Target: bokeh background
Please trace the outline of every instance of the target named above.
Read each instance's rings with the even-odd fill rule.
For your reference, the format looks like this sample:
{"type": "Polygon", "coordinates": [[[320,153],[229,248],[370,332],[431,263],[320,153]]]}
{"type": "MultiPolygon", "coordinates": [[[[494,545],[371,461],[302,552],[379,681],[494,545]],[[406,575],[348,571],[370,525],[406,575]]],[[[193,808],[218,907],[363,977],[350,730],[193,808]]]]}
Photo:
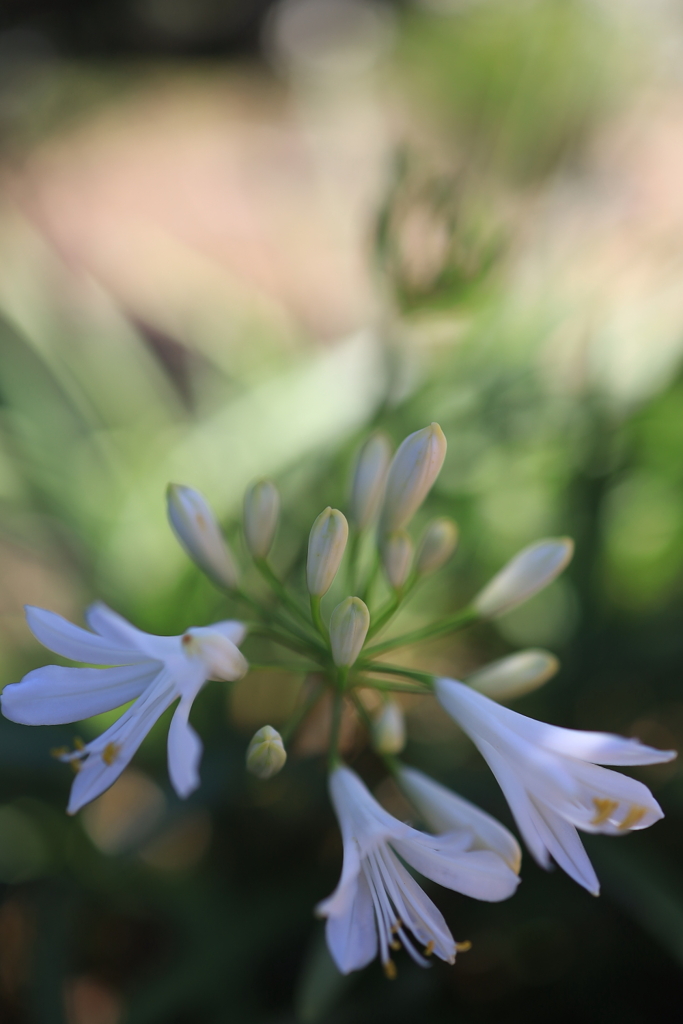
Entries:
{"type": "MultiPolygon", "coordinates": [[[[426,510],[456,517],[463,535],[456,558],[403,613],[406,626],[459,606],[517,549],[540,536],[568,532],[578,541],[575,563],[545,594],[501,620],[410,653],[413,663],[458,675],[520,646],[545,645],[562,657],[562,672],[542,690],[517,702],[519,710],[560,724],[632,734],[658,746],[682,746],[683,709],[683,14],[676,0],[425,0],[421,4],[335,0],[6,0],[0,11],[0,680],[5,684],[51,659],[24,626],[23,604],[41,604],[81,622],[84,605],[99,596],[149,630],[173,633],[235,612],[183,556],[166,524],[163,495],[169,479],[203,490],[238,548],[241,496],[251,478],[272,475],[283,493],[284,513],[275,559],[298,582],[297,548],[323,504],[344,505],[352,456],[368,427],[382,425],[395,440],[435,419],[450,439],[446,464],[426,510]]],[[[676,763],[642,770],[668,817],[646,833],[587,842],[604,887],[597,901],[557,871],[546,875],[525,856],[520,893],[506,904],[488,906],[445,891],[434,893],[457,938],[474,941],[455,966],[422,971],[403,956],[392,984],[376,966],[343,980],[329,962],[312,908],[335,884],[342,856],[312,722],[282,774],[267,784],[244,776],[244,748],[256,727],[285,721],[302,683],[286,673],[258,672],[237,685],[209,684],[192,713],[206,746],[200,791],[183,804],[170,793],[165,766],[166,720],[158,724],[118,784],[73,820],[63,813],[71,777],[48,750],[101,731],[104,716],[69,728],[31,729],[0,721],[0,1020],[5,1024],[283,1024],[603,1022],[642,1024],[675,1019],[683,992],[683,779],[676,763]]],[[[470,743],[427,700],[406,701],[410,740],[405,756],[512,824],[492,777],[470,743]]],[[[349,756],[389,809],[409,815],[352,723],[349,756]]]]}

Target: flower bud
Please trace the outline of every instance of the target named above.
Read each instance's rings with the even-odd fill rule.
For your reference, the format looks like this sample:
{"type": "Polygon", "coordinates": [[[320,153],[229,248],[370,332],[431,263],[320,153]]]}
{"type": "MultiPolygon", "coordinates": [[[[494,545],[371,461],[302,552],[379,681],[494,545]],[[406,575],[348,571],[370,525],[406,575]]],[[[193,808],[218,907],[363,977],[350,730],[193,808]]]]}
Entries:
{"type": "Polygon", "coordinates": [[[398,704],[390,699],[383,707],[373,723],[373,746],[376,752],[383,754],[399,754],[403,749],[406,742],[406,732],[404,715],[398,704]]]}
{"type": "Polygon", "coordinates": [[[355,663],[360,653],[366,638],[370,623],[370,613],[365,603],[359,597],[349,597],[333,609],[330,619],[329,631],[333,657],[335,664],[341,667],[350,667],[355,663]]]}
{"type": "Polygon", "coordinates": [[[218,586],[233,589],[237,587],[239,575],[234,557],[223,536],[213,513],[206,499],[197,491],[187,486],[170,484],[167,490],[167,502],[168,516],[173,530],[181,544],[191,558],[218,586]]]}
{"type": "Polygon", "coordinates": [[[527,600],[554,580],[559,573],[566,567],[573,554],[574,544],[570,537],[541,540],[520,551],[499,573],[498,572],[473,601],[473,606],[483,618],[493,618],[501,615],[527,600]]]}
{"type": "Polygon", "coordinates": [[[183,652],[186,656],[200,658],[204,663],[211,679],[225,681],[235,681],[242,678],[247,672],[249,667],[248,663],[236,645],[227,637],[212,627],[196,627],[187,630],[181,640],[183,652]]]}
{"type": "Polygon", "coordinates": [[[317,518],[312,527],[309,538],[307,565],[307,584],[309,592],[312,596],[322,597],[329,589],[339,568],[348,538],[348,524],[343,514],[338,510],[327,507],[317,518]]]}
{"type": "Polygon", "coordinates": [[[422,536],[418,549],[416,561],[416,568],[418,575],[423,576],[434,572],[441,568],[452,555],[457,545],[459,534],[457,524],[446,516],[433,520],[428,524],[422,536]]]}
{"type": "Polygon", "coordinates": [[[529,649],[495,661],[474,672],[464,681],[474,689],[497,701],[505,701],[521,696],[534,690],[556,674],[560,666],[557,658],[549,652],[539,649],[529,649]]]}
{"type": "Polygon", "coordinates": [[[405,530],[398,530],[384,539],[381,550],[383,566],[390,585],[397,590],[403,587],[410,571],[413,559],[413,543],[411,538],[405,530]]]}
{"type": "Polygon", "coordinates": [[[353,480],[351,498],[351,515],[357,527],[361,529],[368,525],[376,516],[383,496],[391,454],[390,441],[384,433],[378,431],[370,436],[363,446],[358,456],[353,480]]]}
{"type": "Polygon", "coordinates": [[[272,545],[279,517],[280,503],[279,493],[275,485],[270,480],[260,480],[251,485],[245,494],[244,503],[244,530],[247,547],[254,558],[259,559],[266,558],[272,545]]]}
{"type": "Polygon", "coordinates": [[[443,465],[447,446],[446,439],[439,425],[433,424],[408,436],[399,447],[393,458],[388,475],[380,523],[380,532],[385,535],[406,526],[427,495],[443,465]]]}
{"type": "Polygon", "coordinates": [[[263,780],[271,778],[283,768],[287,758],[287,754],[280,733],[270,726],[266,725],[257,731],[250,742],[246,754],[246,768],[252,774],[263,780]]]}

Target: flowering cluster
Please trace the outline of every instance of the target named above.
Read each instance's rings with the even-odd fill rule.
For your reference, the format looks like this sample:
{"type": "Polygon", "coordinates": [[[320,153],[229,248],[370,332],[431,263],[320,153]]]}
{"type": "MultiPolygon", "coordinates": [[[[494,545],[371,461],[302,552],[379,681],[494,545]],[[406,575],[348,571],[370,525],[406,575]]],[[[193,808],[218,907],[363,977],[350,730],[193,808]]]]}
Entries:
{"type": "Polygon", "coordinates": [[[409,870],[475,899],[498,902],[511,896],[518,886],[522,854],[514,835],[488,814],[397,758],[406,743],[403,713],[391,692],[432,695],[473,741],[494,773],[531,855],[546,869],[552,859],[591,894],[600,887],[577,830],[618,835],[653,824],[663,813],[645,785],[602,765],[642,765],[670,760],[675,754],[610,734],[565,729],[535,721],[499,704],[541,685],[557,671],[558,661],[546,651],[526,650],[483,667],[461,683],[386,661],[388,652],[501,615],[550,584],[571,559],[573,544],[566,538],[542,540],[522,550],[461,612],[408,633],[376,640],[420,581],[446,564],[459,540],[456,524],[444,517],[428,523],[416,547],[407,527],[441,471],[447,442],[437,423],[409,435],[392,457],[390,442],[381,432],[370,436],[357,457],[348,514],[328,507],[316,519],[309,534],[305,578],[308,600],[277,575],[269,559],[279,520],[279,494],[272,481],[257,481],[245,496],[243,529],[246,549],[276,599],[265,603],[243,588],[239,565],[205,499],[190,487],[171,485],[168,492],[168,518],[182,546],[214,583],[248,608],[249,622],[227,620],[170,637],[145,634],[100,602],[87,609],[85,630],[44,609],[27,608],[28,627],[46,648],[66,658],[94,667],[73,668],[50,665],[33,671],[1,693],[4,716],[25,725],[70,723],[130,704],[116,722],[92,742],[55,753],[76,770],[67,811],[75,813],[114,783],[160,715],[177,700],[168,735],[168,771],[175,791],[184,798],[198,787],[202,743],[188,720],[193,701],[208,679],[238,681],[250,668],[239,648],[249,631],[285,654],[275,664],[314,673],[317,681],[281,732],[266,724],[258,730],[246,749],[246,769],[267,780],[286,765],[285,744],[325,694],[332,707],[328,746],[329,790],[343,839],[343,869],[336,891],[319,905],[331,955],[342,973],[359,969],[379,955],[389,978],[396,973],[392,952],[402,947],[423,966],[432,954],[450,963],[469,944],[456,942],[444,918],[409,870]],[[429,832],[400,821],[381,807],[355,772],[341,761],[339,737],[344,707],[351,707],[366,727],[373,746],[429,832]],[[349,595],[326,614],[321,605],[346,555],[349,595]],[[384,599],[373,601],[379,572],[385,576],[384,599]],[[304,659],[294,667],[289,651],[304,659]]]}

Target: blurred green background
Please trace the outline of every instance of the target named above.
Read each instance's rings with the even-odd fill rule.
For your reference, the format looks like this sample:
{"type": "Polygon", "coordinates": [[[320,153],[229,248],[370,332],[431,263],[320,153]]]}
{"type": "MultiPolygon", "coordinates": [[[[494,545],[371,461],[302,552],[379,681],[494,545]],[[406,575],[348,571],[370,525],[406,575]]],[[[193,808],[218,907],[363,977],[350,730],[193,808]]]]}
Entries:
{"type": "MultiPolygon", "coordinates": [[[[81,622],[83,606],[100,597],[147,630],[173,633],[235,612],[187,561],[166,526],[163,497],[169,479],[204,491],[239,549],[240,498],[251,479],[267,473],[279,483],[285,505],[275,561],[299,583],[299,546],[324,504],[344,506],[351,460],[367,428],[381,424],[398,444],[405,434],[437,419],[450,441],[446,465],[417,526],[436,513],[457,518],[463,539],[455,558],[402,613],[405,625],[459,606],[517,549],[543,535],[571,533],[578,553],[568,572],[543,595],[493,625],[409,653],[414,664],[458,675],[520,646],[546,645],[563,659],[561,675],[514,706],[553,723],[632,734],[659,747],[680,746],[683,735],[683,414],[683,22],[677,4],[588,0],[437,0],[414,6],[319,0],[137,0],[116,4],[13,2],[0,11],[0,666],[3,684],[50,660],[25,628],[22,604],[41,604],[81,622]]],[[[169,791],[165,763],[166,718],[156,727],[119,783],[74,820],[65,816],[70,771],[50,758],[49,749],[101,730],[99,719],[64,728],[29,729],[0,720],[0,1019],[4,1024],[379,1023],[656,1022],[675,1019],[683,970],[683,783],[676,763],[641,770],[668,816],[651,830],[620,840],[588,837],[604,894],[596,901],[559,872],[545,874],[525,856],[520,893],[504,905],[481,905],[443,889],[434,894],[457,939],[474,941],[455,966],[422,971],[403,956],[397,981],[388,984],[377,966],[342,980],[329,962],[312,908],[337,882],[341,850],[311,729],[279,777],[265,784],[243,774],[245,746],[256,727],[286,718],[302,681],[260,671],[231,688],[212,682],[197,701],[192,716],[205,744],[201,789],[183,804],[169,791]]],[[[406,757],[512,824],[504,801],[480,756],[443,714],[422,699],[406,703],[410,739],[406,757]]],[[[391,810],[405,812],[357,730],[349,757],[391,810]]]]}

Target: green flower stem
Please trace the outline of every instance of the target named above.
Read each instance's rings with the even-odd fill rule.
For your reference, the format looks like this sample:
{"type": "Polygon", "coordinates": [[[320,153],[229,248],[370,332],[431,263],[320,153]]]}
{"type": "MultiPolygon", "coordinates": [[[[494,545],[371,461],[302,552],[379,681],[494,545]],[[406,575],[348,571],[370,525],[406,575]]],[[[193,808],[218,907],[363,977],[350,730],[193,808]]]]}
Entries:
{"type": "Polygon", "coordinates": [[[330,741],[328,757],[328,765],[330,772],[339,765],[340,759],[338,750],[341,721],[343,706],[343,695],[346,684],[348,669],[339,667],[337,681],[337,687],[334,693],[330,734],[330,741]]]}
{"type": "Polygon", "coordinates": [[[322,618],[321,609],[321,597],[316,595],[310,595],[310,601],[311,615],[315,626],[327,643],[329,640],[329,634],[326,626],[322,618]]]}
{"type": "Polygon", "coordinates": [[[365,650],[364,654],[368,659],[391,650],[425,640],[435,638],[463,628],[479,619],[479,614],[474,608],[468,607],[456,615],[440,622],[379,643],[365,650]]]}
{"type": "Polygon", "coordinates": [[[424,688],[401,683],[397,682],[373,679],[368,679],[360,678],[353,683],[354,688],[363,688],[374,689],[384,692],[399,692],[413,694],[421,696],[429,695],[430,691],[424,688]]]}
{"type": "Polygon", "coordinates": [[[313,646],[321,655],[326,653],[325,649],[313,635],[308,635],[276,611],[266,607],[241,589],[226,592],[237,597],[257,611],[268,627],[273,623],[293,634],[307,647],[299,647],[300,652],[308,653],[309,648],[313,646]]]}
{"type": "Polygon", "coordinates": [[[361,536],[361,532],[357,527],[353,527],[350,540],[348,547],[348,578],[349,588],[351,595],[355,594],[359,584],[359,564],[358,566],[361,536]]]}
{"type": "Polygon", "coordinates": [[[372,622],[367,635],[369,639],[384,627],[398,609],[401,603],[403,596],[403,592],[395,591],[392,597],[372,622]]]}
{"type": "Polygon", "coordinates": [[[359,668],[366,672],[397,675],[416,680],[421,683],[431,691],[434,684],[434,678],[433,674],[422,672],[401,666],[390,665],[385,663],[372,664],[363,662],[359,664],[359,668]]]}
{"type": "Polygon", "coordinates": [[[369,734],[371,739],[373,734],[373,722],[367,710],[356,693],[351,692],[351,698],[361,719],[369,734]]]}
{"type": "Polygon", "coordinates": [[[284,671],[303,674],[320,671],[320,666],[313,663],[309,665],[302,663],[288,662],[264,662],[260,663],[249,661],[249,670],[266,671],[284,671]]]}
{"type": "Polygon", "coordinates": [[[325,690],[325,686],[322,682],[313,691],[305,701],[298,707],[294,711],[280,732],[283,742],[287,743],[298,727],[305,719],[322,696],[325,690]]]}
{"type": "Polygon", "coordinates": [[[303,621],[306,626],[310,627],[310,622],[307,614],[305,610],[289,593],[284,585],[277,576],[268,562],[266,558],[259,558],[254,560],[257,568],[265,579],[269,584],[276,595],[293,614],[303,621]]]}
{"type": "Polygon", "coordinates": [[[249,634],[253,636],[262,636],[281,646],[294,651],[300,654],[304,654],[310,657],[315,657],[320,654],[326,654],[323,648],[316,647],[312,649],[312,645],[307,642],[303,643],[295,638],[280,633],[271,627],[258,625],[250,629],[249,634]]]}

